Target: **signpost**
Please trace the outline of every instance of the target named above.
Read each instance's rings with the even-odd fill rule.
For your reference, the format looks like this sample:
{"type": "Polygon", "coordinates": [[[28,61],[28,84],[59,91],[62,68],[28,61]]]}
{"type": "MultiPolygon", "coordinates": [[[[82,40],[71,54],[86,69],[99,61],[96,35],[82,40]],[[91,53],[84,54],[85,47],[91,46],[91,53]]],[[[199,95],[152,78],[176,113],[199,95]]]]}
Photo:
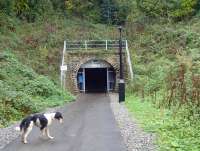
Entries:
{"type": "Polygon", "coordinates": [[[60,70],[63,71],[67,71],[67,65],[62,65],[64,66],[60,66],[60,70]]]}
{"type": "Polygon", "coordinates": [[[62,65],[60,66],[61,74],[61,87],[64,88],[65,88],[65,82],[66,84],[65,77],[66,76],[65,73],[67,70],[67,65],[62,65]]]}

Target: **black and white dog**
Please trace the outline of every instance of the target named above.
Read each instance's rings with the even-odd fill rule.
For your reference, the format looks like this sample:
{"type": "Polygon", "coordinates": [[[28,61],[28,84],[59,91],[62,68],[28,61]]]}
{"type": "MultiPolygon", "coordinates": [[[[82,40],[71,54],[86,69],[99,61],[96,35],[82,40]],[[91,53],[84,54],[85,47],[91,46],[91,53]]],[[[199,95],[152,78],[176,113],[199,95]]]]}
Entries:
{"type": "Polygon", "coordinates": [[[61,113],[60,112],[56,112],[54,113],[38,114],[31,115],[27,117],[22,120],[19,127],[16,127],[16,130],[22,132],[22,142],[26,144],[27,142],[27,138],[32,129],[34,125],[40,128],[41,132],[42,132],[42,136],[46,135],[48,138],[52,139],[55,137],[50,136],[49,131],[49,127],[54,119],[59,120],[61,124],[63,121],[63,117],[61,113]]]}

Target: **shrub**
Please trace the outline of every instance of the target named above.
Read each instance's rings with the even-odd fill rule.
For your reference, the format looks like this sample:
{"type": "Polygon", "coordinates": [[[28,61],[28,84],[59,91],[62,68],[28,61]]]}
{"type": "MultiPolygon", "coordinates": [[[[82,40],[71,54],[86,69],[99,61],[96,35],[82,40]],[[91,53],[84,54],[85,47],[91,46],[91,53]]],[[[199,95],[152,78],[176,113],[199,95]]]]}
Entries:
{"type": "Polygon", "coordinates": [[[195,14],[198,10],[196,7],[198,3],[198,0],[160,0],[137,0],[137,5],[140,11],[146,15],[146,16],[153,17],[166,17],[171,18],[176,20],[180,20],[186,17],[189,17],[195,14]]]}
{"type": "Polygon", "coordinates": [[[50,0],[29,0],[27,1],[21,0],[17,1],[15,1],[15,8],[17,16],[22,19],[26,19],[29,22],[34,22],[38,19],[51,16],[52,14],[53,16],[53,8],[52,4],[50,0]]]}
{"type": "Polygon", "coordinates": [[[44,97],[48,97],[52,95],[60,95],[59,91],[55,90],[57,89],[53,83],[53,82],[46,78],[47,77],[41,76],[39,76],[34,79],[35,80],[30,80],[24,85],[26,93],[32,95],[39,95],[44,97]]]}
{"type": "Polygon", "coordinates": [[[12,0],[1,0],[0,3],[0,9],[1,11],[0,12],[3,13],[7,14],[8,15],[13,15],[14,11],[14,2],[16,1],[12,0]]]}
{"type": "Polygon", "coordinates": [[[16,31],[16,27],[18,23],[18,21],[17,20],[12,18],[5,13],[0,11],[0,33],[5,33],[9,31],[14,32],[16,31]]]}
{"type": "Polygon", "coordinates": [[[3,52],[0,57],[0,96],[0,112],[1,116],[0,121],[0,125],[6,125],[13,121],[19,120],[19,119],[28,114],[38,112],[47,107],[52,107],[64,104],[66,102],[72,100],[73,97],[68,93],[63,91],[51,81],[47,77],[40,75],[36,74],[33,70],[22,64],[18,61],[12,53],[8,52],[3,52]]]}

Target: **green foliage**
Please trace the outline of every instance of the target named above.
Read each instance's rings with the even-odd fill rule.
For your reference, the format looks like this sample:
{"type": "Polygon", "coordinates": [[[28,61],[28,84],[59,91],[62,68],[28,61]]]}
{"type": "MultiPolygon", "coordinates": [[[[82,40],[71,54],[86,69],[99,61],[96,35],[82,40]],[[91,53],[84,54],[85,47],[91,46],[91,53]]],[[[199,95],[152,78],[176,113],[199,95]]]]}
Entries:
{"type": "Polygon", "coordinates": [[[188,17],[192,15],[196,12],[198,11],[196,10],[195,9],[198,3],[198,0],[181,0],[180,2],[174,1],[172,2],[175,3],[174,7],[173,7],[171,12],[169,12],[169,16],[173,18],[177,18],[180,19],[184,17],[188,17]]]}
{"type": "Polygon", "coordinates": [[[12,18],[5,13],[4,12],[0,12],[0,33],[5,33],[9,31],[13,31],[12,32],[16,31],[16,26],[18,25],[18,21],[17,20],[12,18]]]}
{"type": "Polygon", "coordinates": [[[18,15],[19,15],[25,11],[27,11],[29,8],[28,4],[28,0],[18,0],[20,1],[15,1],[15,10],[12,10],[18,15]]]}
{"type": "Polygon", "coordinates": [[[89,20],[94,22],[98,22],[110,24],[118,24],[125,23],[126,18],[130,9],[129,3],[130,1],[126,2],[122,0],[102,0],[100,1],[94,0],[43,0],[1,0],[0,4],[0,8],[4,14],[12,16],[16,16],[22,20],[25,20],[29,22],[34,22],[38,20],[44,20],[48,18],[54,16],[59,17],[66,16],[64,17],[74,16],[80,18],[89,20]]]}
{"type": "Polygon", "coordinates": [[[52,16],[63,16],[68,17],[72,15],[77,17],[82,18],[96,22],[99,22],[109,24],[124,24],[129,15],[129,20],[133,17],[137,17],[141,18],[150,17],[149,21],[153,18],[164,18],[177,20],[181,20],[185,18],[188,18],[199,12],[199,8],[198,5],[200,0],[138,0],[133,0],[135,1],[129,0],[99,0],[101,1],[93,0],[41,0],[1,0],[0,4],[0,8],[4,13],[8,15],[15,16],[15,15],[19,18],[23,20],[27,20],[29,22],[34,22],[39,19],[45,19],[52,16]]]}
{"type": "MultiPolygon", "coordinates": [[[[185,18],[190,17],[198,10],[193,2],[189,1],[188,8],[184,5],[184,9],[182,3],[186,3],[186,1],[180,1],[177,4],[175,0],[172,6],[168,0],[166,15],[162,13],[159,5],[148,9],[149,13],[142,11],[135,15],[129,15],[129,21],[126,26],[126,31],[129,41],[130,39],[129,46],[131,46],[131,56],[134,63],[133,69],[135,74],[135,78],[127,87],[127,106],[134,114],[146,130],[155,132],[158,138],[157,142],[161,151],[183,150],[184,151],[193,150],[197,151],[200,147],[199,134],[199,122],[200,112],[199,108],[200,104],[200,73],[200,69],[199,32],[199,17],[193,17],[187,22],[183,21],[185,18]],[[172,13],[178,10],[180,14],[176,16],[172,13]],[[180,22],[171,22],[171,19],[178,21],[179,20],[183,20],[180,22]],[[168,20],[162,19],[164,15],[168,20]],[[187,13],[182,13],[187,11],[187,13]]],[[[153,3],[155,1],[144,1],[150,3],[145,3],[141,9],[147,9],[143,7],[153,3]]]]}
{"type": "Polygon", "coordinates": [[[113,0],[101,0],[103,1],[99,2],[100,7],[100,11],[101,21],[102,23],[111,24],[118,24],[122,25],[126,23],[125,22],[129,13],[129,12],[132,8],[130,4],[133,1],[113,0]]]}
{"type": "Polygon", "coordinates": [[[3,50],[13,50],[12,52],[19,58],[21,62],[27,65],[35,70],[38,74],[48,75],[52,79],[57,82],[59,77],[59,68],[58,64],[60,64],[60,51],[63,44],[63,39],[73,40],[76,39],[80,40],[91,39],[114,39],[116,34],[116,28],[109,26],[98,24],[94,24],[87,21],[82,21],[78,19],[67,19],[63,18],[49,18],[44,22],[26,23],[22,24],[19,20],[15,22],[15,19],[11,18],[11,23],[15,23],[14,25],[15,29],[15,32],[8,30],[5,31],[3,27],[0,27],[0,32],[2,29],[2,34],[0,34],[0,44],[1,42],[0,49],[3,50]]]}
{"type": "Polygon", "coordinates": [[[28,114],[38,112],[48,107],[52,107],[62,105],[66,102],[71,100],[74,98],[70,94],[63,91],[51,81],[47,77],[36,74],[33,70],[22,64],[18,61],[12,53],[4,51],[6,52],[1,53],[0,58],[0,111],[1,115],[0,122],[1,125],[6,125],[13,121],[19,120],[19,119],[28,114]]]}
{"type": "Polygon", "coordinates": [[[196,7],[199,1],[199,0],[160,0],[136,0],[137,2],[137,7],[141,13],[145,15],[146,16],[157,18],[165,18],[177,20],[181,20],[187,17],[189,17],[193,15],[198,12],[198,8],[196,7]]]}
{"type": "Polygon", "coordinates": [[[0,3],[0,13],[4,13],[9,15],[13,15],[14,5],[15,4],[13,0],[1,0],[0,3]]]}
{"type": "Polygon", "coordinates": [[[33,95],[39,95],[44,97],[48,97],[52,95],[54,95],[58,93],[58,91],[55,91],[56,89],[55,85],[49,80],[45,77],[43,76],[39,76],[37,77],[33,80],[25,81],[27,82],[23,84],[23,86],[25,89],[26,94],[33,95]]]}
{"type": "MultiPolygon", "coordinates": [[[[134,64],[135,76],[136,78],[133,82],[131,91],[137,92],[141,96],[151,96],[157,105],[161,105],[166,107],[170,107],[177,104],[181,105],[193,102],[197,109],[199,103],[199,99],[196,94],[199,93],[199,60],[199,41],[197,40],[199,36],[198,32],[196,30],[199,23],[194,23],[193,27],[191,24],[183,26],[182,24],[164,24],[162,25],[154,24],[143,27],[143,31],[136,31],[134,36],[130,34],[129,38],[133,40],[131,43],[133,47],[132,58],[133,56],[134,64]],[[162,98],[156,100],[156,95],[162,95],[162,98]]],[[[127,29],[129,34],[131,30],[128,25],[127,29]]],[[[138,28],[134,26],[130,28],[136,28],[135,31],[138,28]]]]}
{"type": "Polygon", "coordinates": [[[26,19],[29,22],[33,22],[37,19],[49,17],[51,15],[53,15],[53,8],[52,4],[50,0],[39,0],[41,1],[35,0],[20,0],[15,2],[15,7],[17,14],[18,17],[22,19],[26,19]]]}
{"type": "Polygon", "coordinates": [[[71,13],[78,16],[83,17],[86,12],[87,14],[88,10],[90,10],[94,9],[95,2],[94,0],[90,1],[92,0],[82,0],[84,1],[76,0],[67,0],[66,3],[67,10],[71,13]]]}
{"type": "Polygon", "coordinates": [[[146,131],[156,133],[157,135],[157,140],[158,146],[160,151],[175,151],[179,150],[183,151],[187,151],[191,150],[198,151],[200,147],[200,137],[199,132],[200,128],[199,123],[200,125],[199,118],[199,114],[196,114],[196,116],[192,116],[188,117],[185,115],[189,115],[186,113],[189,112],[194,109],[185,106],[178,110],[175,106],[173,110],[162,109],[164,108],[159,109],[155,108],[153,104],[149,101],[147,101],[141,102],[140,98],[133,96],[128,96],[126,99],[126,104],[130,112],[133,113],[134,117],[138,120],[138,122],[146,131]]]}
{"type": "Polygon", "coordinates": [[[95,0],[86,0],[82,1],[78,0],[67,0],[66,3],[67,12],[69,12],[69,13],[79,17],[88,19],[93,21],[98,22],[109,24],[124,24],[129,11],[131,9],[129,5],[129,0],[128,2],[117,0],[103,0],[99,1],[95,0]]]}
{"type": "Polygon", "coordinates": [[[167,15],[166,12],[167,14],[167,8],[166,1],[164,0],[137,0],[137,4],[138,8],[141,12],[145,13],[145,15],[152,17],[163,16],[163,17],[167,15]]]}
{"type": "Polygon", "coordinates": [[[58,0],[54,1],[56,0],[51,0],[52,5],[54,9],[56,12],[60,12],[60,11],[64,13],[66,13],[66,0],[58,0]]]}

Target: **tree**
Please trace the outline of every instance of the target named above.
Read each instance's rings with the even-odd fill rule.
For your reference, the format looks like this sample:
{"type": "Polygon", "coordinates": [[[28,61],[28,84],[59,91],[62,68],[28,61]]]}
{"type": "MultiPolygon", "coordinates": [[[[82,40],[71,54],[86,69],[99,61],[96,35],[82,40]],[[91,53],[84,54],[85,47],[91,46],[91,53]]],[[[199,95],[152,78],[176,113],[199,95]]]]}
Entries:
{"type": "Polygon", "coordinates": [[[0,8],[1,12],[6,14],[9,15],[13,15],[14,11],[14,1],[12,0],[1,0],[0,3],[0,8]]]}
{"type": "Polygon", "coordinates": [[[197,11],[196,9],[197,3],[198,5],[198,0],[180,0],[180,2],[178,1],[173,1],[175,0],[171,1],[175,4],[172,8],[170,12],[169,11],[169,16],[171,17],[179,20],[185,17],[188,17],[193,15],[197,11]]]}
{"type": "Polygon", "coordinates": [[[125,23],[127,17],[129,13],[130,7],[131,9],[130,5],[130,1],[128,0],[125,1],[121,0],[102,0],[100,1],[101,15],[101,20],[103,23],[112,24],[121,24],[125,23]]]}
{"type": "Polygon", "coordinates": [[[21,19],[25,19],[29,22],[33,22],[37,19],[41,17],[42,17],[54,14],[53,13],[53,9],[52,4],[50,0],[16,0],[15,3],[15,11],[17,16],[21,19]]]}
{"type": "Polygon", "coordinates": [[[134,7],[133,5],[133,1],[131,0],[114,0],[114,2],[117,8],[116,14],[115,18],[116,16],[115,24],[125,24],[126,21],[129,14],[133,8],[134,7]]]}
{"type": "Polygon", "coordinates": [[[55,11],[59,13],[61,12],[62,14],[63,12],[65,16],[66,14],[66,0],[51,0],[52,5],[54,10],[55,11]]]}
{"type": "Polygon", "coordinates": [[[66,0],[66,7],[68,12],[74,15],[84,17],[85,15],[83,14],[85,14],[92,9],[93,9],[94,5],[94,0],[66,0]]]}
{"type": "Polygon", "coordinates": [[[114,16],[113,18],[114,11],[116,10],[116,8],[112,2],[110,1],[112,0],[102,0],[100,5],[101,11],[101,21],[104,23],[111,24],[113,21],[114,16]]]}
{"type": "Polygon", "coordinates": [[[142,12],[147,16],[154,17],[168,17],[174,19],[179,19],[179,20],[192,15],[197,11],[196,8],[197,5],[199,0],[136,0],[137,2],[138,9],[142,12]]]}

